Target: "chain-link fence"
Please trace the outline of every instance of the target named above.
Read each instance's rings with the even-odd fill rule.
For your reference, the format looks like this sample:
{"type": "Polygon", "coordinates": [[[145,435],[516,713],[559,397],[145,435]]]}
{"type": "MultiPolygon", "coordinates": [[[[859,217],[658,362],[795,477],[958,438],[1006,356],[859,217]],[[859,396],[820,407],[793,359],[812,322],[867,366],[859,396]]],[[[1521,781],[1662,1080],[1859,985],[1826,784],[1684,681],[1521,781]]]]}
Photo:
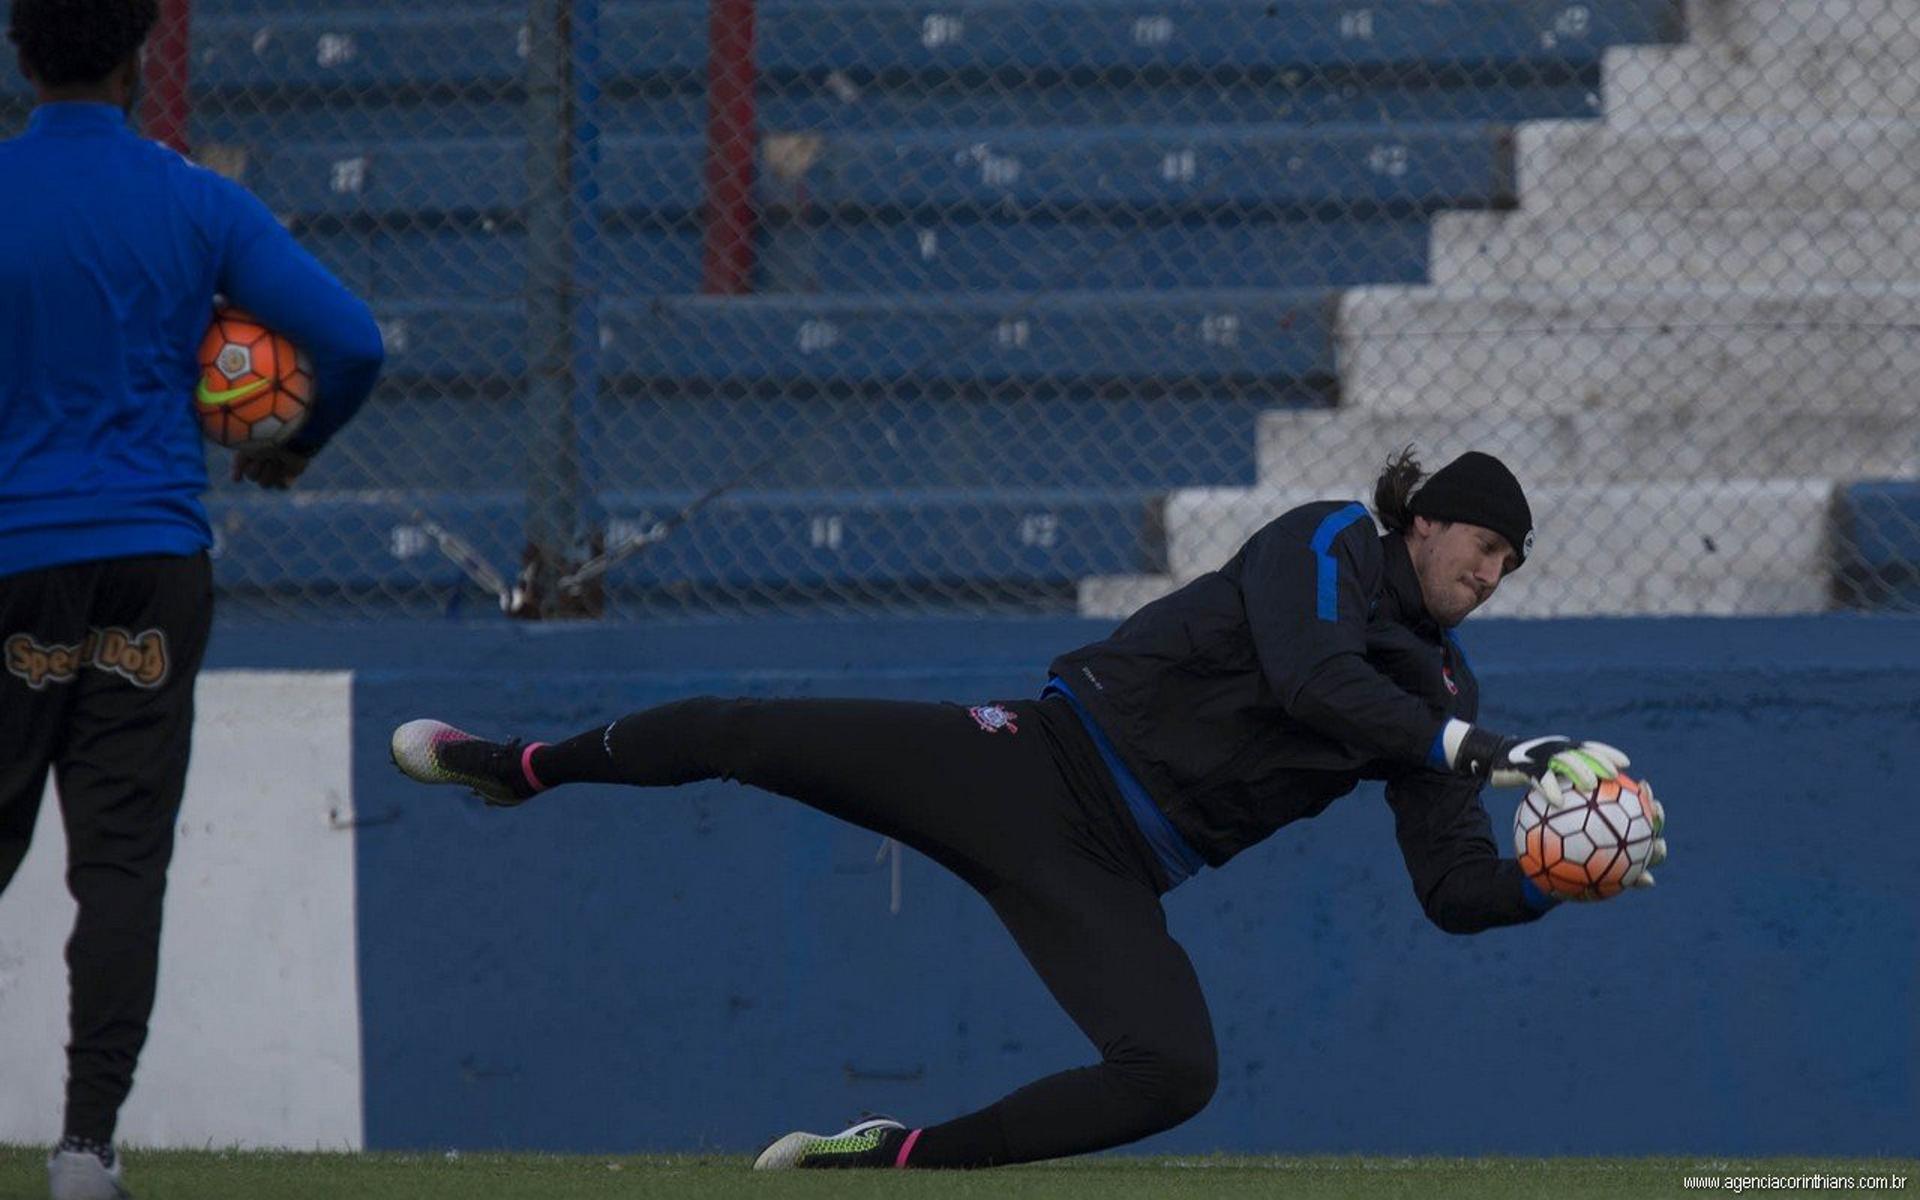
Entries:
{"type": "Polygon", "coordinates": [[[1920,608],[1920,5],[1901,0],[729,0],[332,9],[280,0],[194,0],[187,91],[192,154],[249,185],[377,311],[390,355],[377,395],[289,498],[215,487],[220,583],[231,601],[367,613],[486,604],[503,592],[531,612],[636,616],[668,611],[1072,611],[1116,615],[1217,564],[1265,520],[1306,499],[1363,495],[1389,453],[1411,442],[1432,467],[1473,446],[1506,456],[1535,501],[1539,547],[1487,608],[1505,614],[1804,612],[1839,607],[1920,608]]]}

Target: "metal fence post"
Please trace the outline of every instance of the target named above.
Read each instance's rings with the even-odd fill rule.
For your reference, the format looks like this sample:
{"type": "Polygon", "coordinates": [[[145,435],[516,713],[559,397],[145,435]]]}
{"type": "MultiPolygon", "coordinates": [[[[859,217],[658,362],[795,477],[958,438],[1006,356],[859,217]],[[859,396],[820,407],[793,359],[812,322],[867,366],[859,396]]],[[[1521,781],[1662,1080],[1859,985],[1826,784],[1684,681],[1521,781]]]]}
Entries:
{"type": "Polygon", "coordinates": [[[752,198],[756,112],[754,49],[755,0],[711,0],[709,18],[705,217],[702,291],[714,294],[736,294],[751,290],[756,215],[752,198]]]}
{"type": "Polygon", "coordinates": [[[190,108],[188,89],[190,74],[189,40],[190,0],[162,0],[159,9],[159,20],[149,40],[144,64],[143,93],[140,99],[139,125],[147,136],[183,154],[188,152],[187,127],[190,108]]]}
{"type": "Polygon", "coordinates": [[[575,329],[577,253],[574,199],[577,127],[573,25],[577,0],[531,0],[528,29],[527,80],[527,263],[525,311],[527,540],[519,583],[509,607],[513,615],[530,618],[594,615],[558,590],[555,582],[586,555],[582,540],[583,473],[580,461],[575,329]]]}

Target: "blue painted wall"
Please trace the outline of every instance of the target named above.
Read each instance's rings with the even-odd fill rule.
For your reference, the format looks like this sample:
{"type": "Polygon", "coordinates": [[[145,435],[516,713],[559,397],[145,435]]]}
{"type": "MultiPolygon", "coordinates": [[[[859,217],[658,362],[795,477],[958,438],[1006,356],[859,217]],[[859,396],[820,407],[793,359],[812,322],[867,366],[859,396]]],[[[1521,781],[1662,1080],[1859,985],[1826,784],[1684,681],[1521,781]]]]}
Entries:
{"type": "MultiPolygon", "coordinates": [[[[1627,747],[1670,808],[1673,856],[1652,893],[1557,911],[1535,926],[1455,939],[1427,926],[1413,899],[1378,791],[1366,789],[1174,892],[1167,908],[1209,991],[1222,1051],[1222,1089],[1208,1112],[1141,1149],[1417,1153],[1913,1153],[1920,1148],[1920,813],[1898,772],[1920,744],[1920,621],[1835,617],[1799,620],[1487,622],[1465,630],[1495,724],[1518,731],[1577,731],[1627,747]]],[[[1032,695],[1052,652],[1103,633],[1105,622],[1050,621],[688,625],[625,629],[439,625],[301,630],[219,627],[214,666],[354,666],[361,957],[369,1146],[747,1150],[785,1128],[827,1126],[867,1108],[933,1123],[1092,1055],[976,897],[909,852],[897,915],[877,838],[766,794],[722,783],[664,792],[580,787],[511,812],[401,782],[386,762],[385,733],[400,719],[432,713],[480,730],[552,738],[637,707],[696,693],[986,699],[1032,695]]],[[[1490,793],[1497,826],[1511,817],[1512,793],[1490,793]]]]}

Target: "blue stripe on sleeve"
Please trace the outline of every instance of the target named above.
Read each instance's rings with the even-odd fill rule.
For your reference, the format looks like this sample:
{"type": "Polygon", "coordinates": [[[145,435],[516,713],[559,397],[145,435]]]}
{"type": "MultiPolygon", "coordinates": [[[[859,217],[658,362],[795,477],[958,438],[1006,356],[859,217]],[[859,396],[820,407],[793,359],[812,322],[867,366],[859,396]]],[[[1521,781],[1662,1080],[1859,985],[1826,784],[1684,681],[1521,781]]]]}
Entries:
{"type": "Polygon", "coordinates": [[[1466,653],[1463,645],[1454,631],[1446,630],[1445,635],[1463,665],[1471,672],[1471,662],[1466,653]]]}
{"type": "Polygon", "coordinates": [[[1317,558],[1317,615],[1320,620],[1332,622],[1338,620],[1338,564],[1328,551],[1339,534],[1355,522],[1367,517],[1367,509],[1359,503],[1352,503],[1330,514],[1321,522],[1311,541],[1311,547],[1317,558]]]}
{"type": "Polygon", "coordinates": [[[1444,769],[1448,766],[1447,761],[1445,743],[1446,724],[1443,723],[1430,748],[1428,760],[1431,765],[1444,769]]]}
{"type": "Polygon", "coordinates": [[[1545,912],[1558,905],[1559,900],[1545,893],[1529,878],[1523,876],[1521,882],[1524,901],[1529,908],[1537,912],[1545,912]]]}

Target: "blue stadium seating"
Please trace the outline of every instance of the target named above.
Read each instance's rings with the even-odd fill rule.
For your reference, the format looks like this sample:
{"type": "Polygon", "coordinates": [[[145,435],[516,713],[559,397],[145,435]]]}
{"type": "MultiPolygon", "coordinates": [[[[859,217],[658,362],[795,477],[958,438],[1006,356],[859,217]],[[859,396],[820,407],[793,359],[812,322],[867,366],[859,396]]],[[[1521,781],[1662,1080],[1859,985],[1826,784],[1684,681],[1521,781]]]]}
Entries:
{"type": "Polygon", "coordinates": [[[1231,224],[1189,220],[1115,221],[1063,231],[1059,222],[1040,219],[1017,224],[950,219],[849,225],[826,220],[776,225],[763,233],[758,273],[766,291],[808,293],[1274,288],[1289,289],[1335,288],[1363,283],[1416,282],[1425,278],[1429,224],[1420,216],[1356,217],[1339,222],[1296,217],[1231,224]]]}
{"type": "MultiPolygon", "coordinates": [[[[818,79],[763,80],[756,111],[760,127],[771,133],[846,134],[890,129],[983,130],[1041,126],[1103,127],[1236,125],[1252,120],[1306,126],[1346,123],[1512,123],[1519,120],[1591,118],[1599,115],[1598,63],[1571,63],[1551,68],[1520,67],[1456,77],[1414,74],[1362,78],[1289,71],[1274,79],[1212,78],[1204,72],[1165,80],[1062,81],[1026,84],[1016,91],[974,92],[921,84],[862,88],[839,94],[818,79]]],[[[354,142],[376,128],[382,140],[521,138],[527,119],[522,98],[504,91],[482,93],[456,107],[375,93],[329,98],[324,107],[262,110],[251,106],[245,91],[217,98],[225,107],[194,112],[193,141],[261,146],[284,142],[354,142]]],[[[637,135],[693,135],[704,128],[706,97],[696,90],[609,94],[597,109],[602,128],[637,135]]]]}
{"type": "MultiPolygon", "coordinates": [[[[953,218],[848,224],[826,219],[772,222],[760,231],[758,278],[763,292],[807,294],[1278,288],[1305,289],[1425,279],[1428,227],[1425,217],[1409,216],[1329,221],[1300,217],[1231,225],[1177,220],[1075,227],[1064,236],[1058,222],[996,223],[953,218]]],[[[357,291],[383,303],[394,298],[515,299],[524,292],[526,239],[516,223],[504,219],[457,228],[350,231],[321,227],[305,234],[303,242],[357,291]]],[[[699,233],[683,224],[664,228],[612,228],[597,243],[598,273],[624,295],[695,293],[699,286],[699,233]]]]}
{"type": "MultiPolygon", "coordinates": [[[[816,490],[796,493],[737,492],[722,498],[699,515],[699,536],[667,538],[620,565],[608,579],[609,587],[650,593],[692,588],[762,588],[807,593],[848,585],[904,586],[929,580],[1057,589],[1084,575],[1163,570],[1150,490],[963,490],[902,492],[816,490]]],[[[282,500],[227,496],[210,502],[221,557],[246,561],[251,588],[311,587],[317,582],[345,591],[453,589],[460,585],[459,567],[434,547],[420,518],[424,514],[501,568],[517,561],[522,545],[504,532],[516,529],[526,498],[519,493],[463,492],[433,494],[337,493],[282,500]]],[[[610,540],[637,535],[682,509],[696,494],[608,492],[599,495],[610,540]]]]}
{"type": "MultiPolygon", "coordinates": [[[[429,227],[354,229],[311,223],[302,231],[302,243],[345,282],[382,309],[391,300],[459,299],[489,301],[517,300],[525,294],[527,274],[527,237],[517,218],[500,217],[429,227]]],[[[617,281],[622,293],[635,296],[696,293],[700,285],[700,234],[690,223],[666,227],[613,229],[600,239],[596,253],[597,269],[604,278],[617,281]]]]}
{"type": "MultiPolygon", "coordinates": [[[[1053,394],[1037,401],[1023,388],[953,388],[910,382],[874,389],[615,389],[592,408],[589,474],[607,486],[642,490],[705,489],[736,478],[751,468],[754,486],[788,491],[878,489],[1027,488],[1146,489],[1206,485],[1249,475],[1258,418],[1265,408],[1313,403],[1318,395],[1309,384],[1167,395],[1163,389],[1111,387],[1053,394]],[[1151,444],[1140,433],[1172,429],[1179,437],[1151,444]]],[[[496,489],[527,474],[527,413],[516,391],[428,393],[418,388],[391,387],[342,432],[334,450],[319,459],[302,483],[317,492],[408,487],[445,491],[496,489]],[[451,440],[430,435],[455,430],[451,440]]],[[[221,480],[217,488],[244,490],[221,480]]]]}
{"type": "MultiPolygon", "coordinates": [[[[1502,131],[1473,126],[1412,127],[1388,131],[1366,126],[1316,127],[1254,126],[1022,130],[994,133],[934,131],[848,135],[825,141],[811,165],[794,180],[816,207],[943,209],[1011,204],[1048,210],[1229,208],[1237,219],[1267,211],[1330,208],[1342,211],[1486,206],[1512,197],[1508,138],[1502,131]]],[[[778,182],[767,186],[776,207],[791,203],[778,182]]]]}
{"type": "Polygon", "coordinates": [[[1852,607],[1910,612],[1920,609],[1920,483],[1909,481],[1883,481],[1854,484],[1842,490],[1836,505],[1836,560],[1840,565],[1838,581],[1840,603],[1852,607]]]}
{"type": "MultiPolygon", "coordinates": [[[[1558,0],[1472,0],[1446,5],[1398,2],[1349,9],[1312,0],[1188,3],[1173,13],[1152,5],[1021,3],[953,5],[932,13],[904,4],[762,3],[756,21],[763,129],[843,132],[863,128],[987,129],[1043,125],[1152,125],[1290,121],[1498,121],[1597,114],[1598,54],[1608,44],[1671,38],[1675,28],[1673,0],[1619,0],[1570,8],[1558,0]],[[977,86],[1011,70],[1025,72],[1017,89],[977,86]]],[[[213,4],[196,26],[196,87],[235,114],[201,117],[200,138],[255,144],[271,139],[351,140],[375,123],[391,138],[516,136],[520,131],[521,9],[463,5],[405,17],[368,8],[318,15],[296,5],[213,4]],[[327,106],[288,109],[282,102],[263,120],[245,115],[237,96],[253,93],[283,101],[289,90],[327,99],[327,106]],[[458,89],[458,107],[418,102],[435,89],[458,89]]],[[[633,133],[696,133],[704,123],[704,4],[604,5],[602,68],[604,126],[633,133]]]]}
{"type": "MultiPolygon", "coordinates": [[[[405,141],[367,138],[355,143],[276,144],[248,149],[239,177],[277,212],[296,218],[336,217],[370,221],[408,222],[431,216],[509,213],[525,204],[524,144],[496,139],[432,139],[405,141]]],[[[697,139],[682,136],[608,137],[603,146],[606,205],[684,217],[700,204],[702,149],[697,139]]]]}
{"type": "MultiPolygon", "coordinates": [[[[1489,206],[1512,199],[1510,138],[1501,128],[1469,125],[1392,128],[1271,126],[1024,130],[992,133],[940,131],[850,135],[825,141],[804,169],[787,180],[762,171],[762,200],[773,210],[995,210],[1012,204],[1053,213],[1080,211],[1216,211],[1239,220],[1270,213],[1408,211],[1489,206]]],[[[524,204],[525,175],[501,164],[519,165],[525,155],[515,141],[449,139],[269,146],[248,153],[241,176],[275,211],[291,216],[384,219],[511,212],[524,204]]],[[[602,211],[660,220],[686,219],[700,205],[703,144],[697,137],[611,136],[603,138],[598,181],[602,211]]]]}
{"type": "MultiPolygon", "coordinates": [[[[1327,403],[1335,390],[1330,313],[1339,287],[1425,278],[1427,221],[1436,210],[1511,203],[1513,121],[1598,115],[1599,58],[1608,45],[1678,38],[1680,0],[1189,0],[1177,6],[1115,0],[760,0],[757,17],[760,160],[753,297],[699,298],[707,17],[704,0],[601,4],[598,242],[580,287],[601,321],[595,418],[610,437],[592,468],[611,518],[633,522],[776,451],[799,429],[799,450],[613,579],[624,588],[893,586],[954,575],[1068,593],[1078,575],[1158,569],[1145,497],[1164,487],[1252,482],[1255,414],[1266,406],[1327,403]],[[838,550],[811,544],[815,518],[839,517],[838,550]]],[[[399,502],[364,491],[405,482],[500,564],[520,549],[485,537],[518,526],[522,411],[526,287],[524,5],[445,0],[426,11],[369,6],[322,13],[305,0],[195,0],[193,138],[228,162],[335,270],[375,301],[392,353],[381,395],[309,477],[317,491],[300,505],[216,490],[227,547],[257,585],[450,586],[449,566],[419,550],[399,502]],[[457,428],[463,453],[429,456],[403,481],[381,475],[395,449],[457,428]],[[360,549],[324,550],[326,521],[400,538],[376,571],[360,549]]]]}
{"type": "MultiPolygon", "coordinates": [[[[759,69],[774,77],[833,71],[860,74],[1029,71],[1109,73],[1130,70],[1417,66],[1425,70],[1469,64],[1590,62],[1608,44],[1673,39],[1678,9],[1672,0],[1609,0],[1570,6],[1563,0],[1378,0],[1360,7],[1315,0],[1185,0],[1177,8],[1148,2],[966,0],[937,6],[900,0],[761,0],[755,17],[759,69]]],[[[195,24],[196,76],[206,88],[269,87],[515,86],[522,67],[523,7],[440,5],[433,12],[396,12],[374,8],[317,13],[306,3],[207,4],[207,16],[195,24]]],[[[601,55],[606,78],[665,77],[697,83],[706,70],[707,5],[674,0],[662,3],[602,4],[601,55]]]]}
{"type": "MultiPolygon", "coordinates": [[[[709,388],[771,386],[789,390],[921,384],[1035,387],[1177,380],[1189,386],[1219,386],[1241,381],[1331,379],[1331,293],[1260,290],[1192,293],[1112,292],[853,296],[661,297],[645,302],[617,301],[600,306],[600,371],[606,380],[709,388]]],[[[523,375],[525,320],[516,304],[396,301],[381,309],[390,349],[385,379],[392,385],[436,384],[442,388],[523,375]]]]}

